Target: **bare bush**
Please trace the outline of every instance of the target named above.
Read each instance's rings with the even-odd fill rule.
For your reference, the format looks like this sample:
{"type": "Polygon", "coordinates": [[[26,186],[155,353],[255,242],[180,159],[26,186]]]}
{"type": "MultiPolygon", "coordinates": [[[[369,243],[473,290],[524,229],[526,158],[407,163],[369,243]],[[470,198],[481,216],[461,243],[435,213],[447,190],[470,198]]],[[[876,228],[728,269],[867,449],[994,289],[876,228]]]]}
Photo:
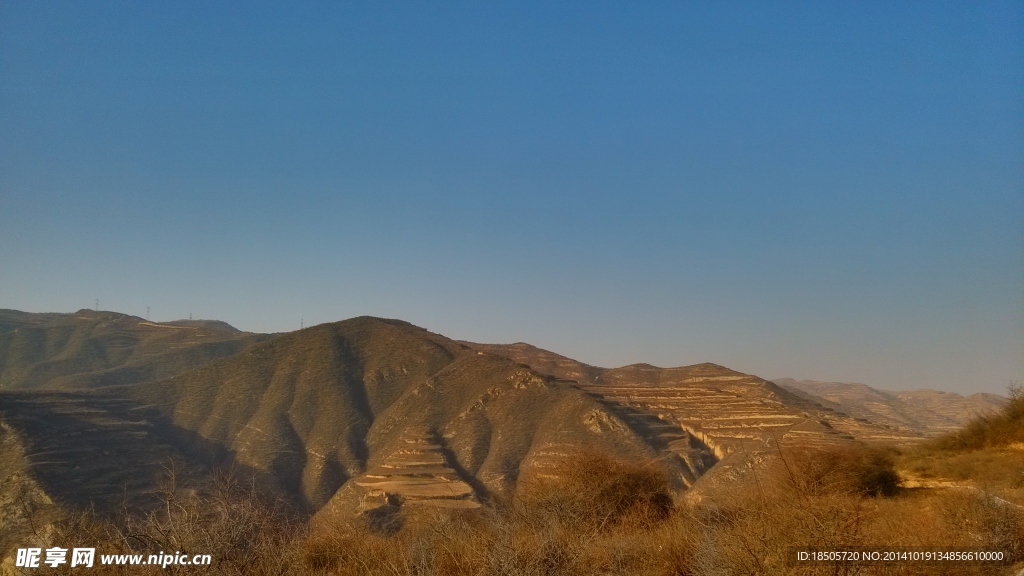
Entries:
{"type": "Polygon", "coordinates": [[[812,449],[780,449],[772,480],[788,484],[801,493],[821,495],[826,494],[859,494],[867,496],[892,496],[897,492],[900,480],[895,468],[894,453],[883,447],[871,447],[858,442],[812,449]]]}
{"type": "MultiPolygon", "coordinates": [[[[57,524],[52,540],[64,547],[95,547],[98,554],[153,554],[182,552],[188,554],[212,554],[215,567],[193,568],[174,565],[165,569],[155,566],[93,567],[95,573],[172,573],[211,572],[225,574],[280,575],[293,573],[291,567],[295,559],[293,542],[302,534],[302,526],[283,503],[269,501],[262,496],[253,483],[245,483],[229,472],[218,473],[212,485],[202,492],[179,486],[176,466],[171,464],[159,493],[160,506],[146,513],[133,512],[125,509],[113,516],[101,516],[94,513],[77,514],[57,524]]],[[[69,573],[74,570],[64,566],[69,573]]]]}

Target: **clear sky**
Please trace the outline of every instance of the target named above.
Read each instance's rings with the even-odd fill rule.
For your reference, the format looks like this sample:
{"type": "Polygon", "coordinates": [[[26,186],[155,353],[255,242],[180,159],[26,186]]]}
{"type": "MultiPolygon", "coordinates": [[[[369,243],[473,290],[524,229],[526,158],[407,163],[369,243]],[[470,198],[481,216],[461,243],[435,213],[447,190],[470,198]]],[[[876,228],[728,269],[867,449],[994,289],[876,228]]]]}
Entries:
{"type": "Polygon", "coordinates": [[[0,307],[34,311],[71,311],[92,306],[164,320],[188,317],[221,319],[251,331],[281,331],[365,314],[401,318],[454,338],[488,342],[526,341],[603,367],[642,362],[665,366],[711,361],[763,376],[858,381],[879,387],[1001,392],[1024,373],[1024,5],[1019,2],[639,2],[389,3],[33,2],[2,0],[0,4],[0,307]]]}

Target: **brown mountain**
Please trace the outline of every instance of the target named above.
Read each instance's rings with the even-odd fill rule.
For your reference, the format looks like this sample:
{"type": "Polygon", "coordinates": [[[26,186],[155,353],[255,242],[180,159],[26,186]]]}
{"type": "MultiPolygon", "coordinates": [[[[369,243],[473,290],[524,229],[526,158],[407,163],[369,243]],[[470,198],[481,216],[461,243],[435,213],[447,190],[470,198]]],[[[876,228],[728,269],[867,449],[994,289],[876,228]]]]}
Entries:
{"type": "Polygon", "coordinates": [[[995,394],[977,393],[965,397],[957,393],[929,390],[893,391],[876,389],[860,383],[838,382],[826,382],[780,378],[773,382],[795,393],[856,417],[866,419],[896,428],[929,436],[935,436],[961,427],[977,415],[996,412],[1007,402],[1007,398],[995,394]]]}
{"type": "MultiPolygon", "coordinates": [[[[186,461],[189,481],[201,483],[212,465],[229,465],[254,473],[269,489],[326,518],[388,504],[471,507],[514,488],[520,478],[547,474],[565,455],[584,448],[596,449],[630,459],[662,459],[680,489],[694,482],[716,459],[697,438],[653,416],[625,413],[567,381],[542,374],[502,356],[485,353],[404,322],[365,317],[314,327],[260,341],[233,355],[163,379],[130,384],[63,391],[26,390],[0,392],[0,420],[5,436],[2,459],[19,491],[40,491],[63,505],[108,507],[127,491],[139,507],[156,488],[161,464],[173,458],[186,461]]],[[[40,384],[54,388],[58,378],[40,384]]]]}
{"type": "MultiPolygon", "coordinates": [[[[591,366],[525,344],[487,345],[458,342],[401,321],[362,317],[275,336],[240,333],[220,324],[203,321],[158,324],[114,313],[84,311],[67,315],[0,314],[0,467],[6,476],[0,494],[35,494],[63,505],[109,507],[122,498],[142,508],[157,487],[165,463],[173,459],[182,462],[182,480],[201,486],[214,466],[229,465],[254,476],[270,491],[325,519],[361,511],[410,506],[474,507],[514,490],[522,478],[550,476],[567,454],[593,448],[625,459],[664,462],[680,490],[728,476],[748,454],[773,450],[775,441],[809,444],[844,442],[853,438],[907,440],[914,436],[839,412],[824,400],[803,397],[763,379],[710,363],[667,369],[641,364],[612,369],[591,366]]],[[[0,512],[14,515],[15,500],[0,498],[0,512]]]]}
{"type": "Polygon", "coordinates": [[[226,323],[217,321],[180,321],[165,323],[152,323],[137,317],[112,312],[83,310],[73,314],[35,314],[0,309],[0,390],[19,390],[38,389],[65,390],[140,382],[167,377],[236,353],[271,336],[240,332],[226,323]]]}

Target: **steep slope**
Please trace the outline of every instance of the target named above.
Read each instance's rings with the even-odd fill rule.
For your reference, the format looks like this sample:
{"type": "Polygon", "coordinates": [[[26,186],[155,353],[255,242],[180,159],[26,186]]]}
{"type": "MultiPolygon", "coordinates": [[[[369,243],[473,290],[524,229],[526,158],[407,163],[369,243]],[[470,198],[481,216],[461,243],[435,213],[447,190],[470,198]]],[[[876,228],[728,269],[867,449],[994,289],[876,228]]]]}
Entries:
{"type": "MultiPolygon", "coordinates": [[[[100,510],[112,510],[122,506],[139,510],[155,503],[154,494],[172,466],[187,464],[188,458],[168,442],[158,419],[131,401],[104,393],[30,391],[0,393],[0,424],[12,446],[18,447],[26,463],[24,467],[49,497],[61,504],[81,508],[95,507],[100,510]]],[[[202,467],[185,465],[180,471],[179,481],[205,477],[202,467]]],[[[13,474],[18,470],[4,469],[3,474],[13,474]]]]}
{"type": "Polygon", "coordinates": [[[34,314],[0,309],[0,390],[73,389],[139,382],[167,377],[236,353],[256,342],[266,340],[269,336],[240,332],[223,322],[193,321],[154,323],[120,313],[83,310],[73,314],[34,314]]]}
{"type": "Polygon", "coordinates": [[[965,397],[955,393],[930,390],[898,391],[879,390],[860,383],[836,382],[826,382],[781,378],[773,381],[790,391],[808,398],[820,398],[836,409],[853,416],[888,425],[892,427],[931,436],[942,434],[961,427],[978,415],[997,411],[1007,402],[1006,398],[993,394],[978,393],[965,397]]]}
{"type": "Polygon", "coordinates": [[[700,473],[636,432],[615,413],[571,383],[544,376],[506,358],[482,352],[401,321],[363,317],[282,335],[234,356],[169,379],[116,389],[157,410],[179,430],[192,432],[194,447],[215,446],[240,464],[265,473],[282,492],[298,494],[310,512],[326,508],[322,516],[349,512],[386,491],[404,500],[479,500],[512,490],[521,476],[546,473],[560,457],[583,446],[598,448],[629,459],[666,457],[680,484],[700,473]]]}

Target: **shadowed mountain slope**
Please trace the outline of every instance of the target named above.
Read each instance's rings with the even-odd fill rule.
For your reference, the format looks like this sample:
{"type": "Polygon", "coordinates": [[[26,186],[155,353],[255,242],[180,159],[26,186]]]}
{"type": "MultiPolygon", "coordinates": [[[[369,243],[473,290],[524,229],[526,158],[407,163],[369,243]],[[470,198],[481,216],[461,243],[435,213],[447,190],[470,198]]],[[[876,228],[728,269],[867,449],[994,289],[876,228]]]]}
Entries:
{"type": "Polygon", "coordinates": [[[141,382],[170,376],[236,353],[271,336],[240,332],[229,325],[218,321],[183,321],[167,323],[154,323],[132,316],[111,312],[83,310],[73,314],[36,314],[0,309],[0,390],[61,389],[91,388],[100,386],[141,382]]]}
{"type": "Polygon", "coordinates": [[[0,393],[0,554],[17,545],[43,545],[39,530],[68,510],[94,510],[106,514],[125,508],[134,511],[150,510],[159,504],[158,492],[165,487],[172,469],[178,488],[203,489],[211,479],[210,469],[190,459],[169,441],[167,429],[153,413],[126,399],[94,391],[22,391],[0,393]]]}
{"type": "MultiPolygon", "coordinates": [[[[187,462],[188,457],[169,443],[167,435],[153,414],[129,400],[102,392],[7,392],[0,395],[0,428],[6,436],[8,448],[17,447],[23,453],[27,468],[51,496],[63,503],[83,507],[95,506],[101,510],[111,510],[123,505],[132,508],[143,508],[154,502],[153,494],[170,466],[187,462]]],[[[178,481],[205,475],[195,466],[182,470],[178,481]]]]}
{"type": "Polygon", "coordinates": [[[860,383],[826,382],[781,378],[773,381],[791,391],[857,417],[930,436],[938,435],[959,428],[976,416],[998,411],[1008,400],[996,394],[976,393],[965,397],[955,393],[930,390],[896,391],[879,390],[860,383]]]}

